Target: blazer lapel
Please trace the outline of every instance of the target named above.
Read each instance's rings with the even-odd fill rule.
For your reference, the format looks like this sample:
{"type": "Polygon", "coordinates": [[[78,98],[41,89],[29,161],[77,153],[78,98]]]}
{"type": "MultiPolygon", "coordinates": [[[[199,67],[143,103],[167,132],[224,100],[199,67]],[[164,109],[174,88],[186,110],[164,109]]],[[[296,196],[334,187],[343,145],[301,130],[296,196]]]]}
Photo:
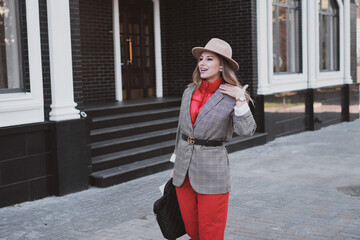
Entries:
{"type": "MultiPolygon", "coordinates": [[[[194,127],[202,120],[210,110],[214,108],[223,97],[223,95],[220,91],[220,89],[219,87],[213,95],[212,95],[201,109],[197,117],[195,122],[194,127]]],[[[190,115],[190,110],[189,113],[190,115]]],[[[191,118],[190,121],[191,123],[191,118]]]]}

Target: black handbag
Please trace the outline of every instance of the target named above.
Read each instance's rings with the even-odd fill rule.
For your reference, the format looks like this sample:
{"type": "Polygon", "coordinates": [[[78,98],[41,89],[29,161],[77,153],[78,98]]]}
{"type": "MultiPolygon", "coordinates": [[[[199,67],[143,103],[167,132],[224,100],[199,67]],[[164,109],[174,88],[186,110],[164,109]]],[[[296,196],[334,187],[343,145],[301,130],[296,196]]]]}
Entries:
{"type": "Polygon", "coordinates": [[[162,197],[155,202],[153,208],[154,214],[156,215],[156,219],[163,235],[166,239],[173,240],[182,236],[186,233],[179,206],[176,193],[175,187],[172,183],[172,177],[166,184],[164,189],[164,193],[162,197]]]}

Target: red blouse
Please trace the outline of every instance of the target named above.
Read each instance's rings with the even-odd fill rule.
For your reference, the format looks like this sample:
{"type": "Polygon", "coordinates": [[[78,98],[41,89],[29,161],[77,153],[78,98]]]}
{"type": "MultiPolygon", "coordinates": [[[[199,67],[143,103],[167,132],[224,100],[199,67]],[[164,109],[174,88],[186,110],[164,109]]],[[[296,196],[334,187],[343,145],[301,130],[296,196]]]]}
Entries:
{"type": "Polygon", "coordinates": [[[207,101],[218,88],[221,84],[223,82],[221,77],[212,83],[207,81],[203,80],[201,85],[199,89],[195,92],[193,93],[191,101],[190,110],[191,119],[193,126],[199,113],[201,109],[205,104],[207,101]]]}

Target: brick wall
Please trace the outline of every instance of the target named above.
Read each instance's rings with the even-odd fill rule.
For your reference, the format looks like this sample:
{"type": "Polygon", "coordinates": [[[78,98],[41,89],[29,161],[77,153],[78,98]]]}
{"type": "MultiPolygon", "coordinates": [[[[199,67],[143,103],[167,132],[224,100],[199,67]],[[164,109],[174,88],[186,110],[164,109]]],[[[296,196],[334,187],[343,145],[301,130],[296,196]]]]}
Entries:
{"type": "Polygon", "coordinates": [[[41,46],[42,62],[43,83],[44,105],[44,114],[45,120],[49,120],[49,112],[51,111],[50,107],[51,103],[51,88],[50,71],[49,48],[48,33],[47,10],[47,1],[45,0],[39,0],[40,27],[41,46]]]}
{"type": "Polygon", "coordinates": [[[80,17],[79,4],[79,0],[70,0],[70,7],[71,29],[72,52],[73,70],[73,74],[74,96],[74,101],[79,105],[77,106],[81,108],[83,104],[83,85],[82,81],[81,50],[80,27],[80,17]]]}
{"type": "Polygon", "coordinates": [[[23,76],[24,86],[26,92],[30,92],[30,86],[29,67],[28,43],[27,34],[27,28],[26,11],[26,7],[25,0],[21,0],[20,3],[21,24],[21,30],[22,52],[22,68],[23,66],[22,72],[23,76]]]}
{"type": "Polygon", "coordinates": [[[80,17],[81,55],[82,74],[81,72],[83,83],[83,102],[86,103],[113,101],[115,100],[115,87],[113,42],[112,23],[112,0],[104,0],[100,1],[96,0],[79,0],[80,17]]]}
{"type": "Polygon", "coordinates": [[[233,58],[239,63],[240,67],[238,74],[239,79],[242,84],[249,84],[251,93],[255,93],[257,89],[257,70],[256,15],[256,1],[212,0],[208,1],[204,0],[193,1],[187,0],[180,1],[174,0],[164,0],[160,1],[161,21],[162,51],[164,86],[164,96],[179,96],[182,92],[187,84],[191,82],[192,73],[196,65],[196,61],[191,53],[191,49],[196,46],[203,46],[213,37],[217,37],[229,42],[233,49],[233,58]]]}

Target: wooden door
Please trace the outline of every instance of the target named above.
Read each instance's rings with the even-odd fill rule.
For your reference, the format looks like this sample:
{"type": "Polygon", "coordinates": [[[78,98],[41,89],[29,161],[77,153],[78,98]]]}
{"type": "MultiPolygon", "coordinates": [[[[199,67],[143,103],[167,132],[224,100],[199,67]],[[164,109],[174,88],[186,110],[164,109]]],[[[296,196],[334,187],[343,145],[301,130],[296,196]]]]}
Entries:
{"type": "Polygon", "coordinates": [[[154,96],[155,79],[154,56],[153,11],[153,4],[151,0],[119,0],[120,26],[121,61],[122,74],[123,94],[123,100],[150,97],[154,96]]]}

